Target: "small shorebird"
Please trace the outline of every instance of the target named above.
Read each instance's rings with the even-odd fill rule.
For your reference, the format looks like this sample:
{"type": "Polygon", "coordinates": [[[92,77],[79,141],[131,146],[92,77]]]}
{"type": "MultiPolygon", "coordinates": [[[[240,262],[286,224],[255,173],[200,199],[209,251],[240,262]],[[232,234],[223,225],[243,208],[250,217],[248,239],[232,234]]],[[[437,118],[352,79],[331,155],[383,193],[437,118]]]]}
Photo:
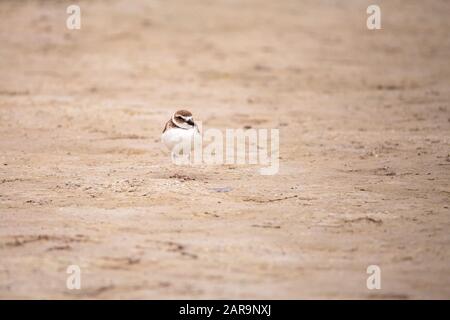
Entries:
{"type": "Polygon", "coordinates": [[[174,150],[174,147],[179,144],[184,147],[183,150],[190,150],[193,145],[193,140],[195,135],[199,133],[199,129],[195,123],[191,112],[186,110],[178,110],[173,114],[171,118],[166,124],[163,131],[161,138],[162,141],[165,145],[172,153],[172,157],[177,157],[179,154],[179,150],[174,150]]]}

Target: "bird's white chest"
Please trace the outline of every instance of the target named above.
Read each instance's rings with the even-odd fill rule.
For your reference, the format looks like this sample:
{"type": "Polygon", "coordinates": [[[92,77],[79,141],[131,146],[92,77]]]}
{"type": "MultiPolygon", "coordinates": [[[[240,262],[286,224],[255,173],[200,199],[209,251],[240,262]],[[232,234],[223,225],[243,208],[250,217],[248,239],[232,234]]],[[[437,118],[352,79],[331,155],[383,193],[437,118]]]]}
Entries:
{"type": "Polygon", "coordinates": [[[167,130],[162,134],[161,139],[165,146],[170,150],[171,150],[175,147],[174,146],[180,143],[192,143],[194,136],[197,132],[195,128],[190,129],[172,128],[171,128],[167,130]]]}

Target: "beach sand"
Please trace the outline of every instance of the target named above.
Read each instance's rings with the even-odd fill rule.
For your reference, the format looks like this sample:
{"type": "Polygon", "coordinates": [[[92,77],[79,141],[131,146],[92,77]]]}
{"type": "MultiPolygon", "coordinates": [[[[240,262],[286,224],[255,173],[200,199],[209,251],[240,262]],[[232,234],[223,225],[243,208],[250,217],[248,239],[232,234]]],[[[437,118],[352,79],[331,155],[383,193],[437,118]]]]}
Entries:
{"type": "Polygon", "coordinates": [[[450,298],[450,28],[449,1],[378,1],[382,11],[382,30],[367,30],[367,8],[373,1],[255,1],[81,1],[81,30],[66,29],[67,1],[0,1],[0,298],[115,299],[119,298],[170,299],[281,299],[318,298],[383,299],[450,298]],[[259,165],[201,165],[186,168],[173,165],[160,140],[161,131],[173,112],[182,108],[189,109],[205,128],[278,128],[280,132],[280,167],[277,175],[259,175],[259,165]],[[81,290],[69,290],[66,285],[68,265],[78,265],[81,270],[81,290]],[[381,290],[369,290],[366,285],[368,265],[381,267],[381,290]]]}

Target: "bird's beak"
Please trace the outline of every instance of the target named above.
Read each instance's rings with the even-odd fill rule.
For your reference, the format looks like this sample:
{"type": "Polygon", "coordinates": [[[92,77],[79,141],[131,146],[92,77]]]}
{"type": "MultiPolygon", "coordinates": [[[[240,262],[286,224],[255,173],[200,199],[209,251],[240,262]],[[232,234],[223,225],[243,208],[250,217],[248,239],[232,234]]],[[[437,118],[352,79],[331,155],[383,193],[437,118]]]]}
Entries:
{"type": "Polygon", "coordinates": [[[192,118],[189,118],[189,120],[188,118],[186,122],[190,125],[194,126],[194,122],[192,118]]]}

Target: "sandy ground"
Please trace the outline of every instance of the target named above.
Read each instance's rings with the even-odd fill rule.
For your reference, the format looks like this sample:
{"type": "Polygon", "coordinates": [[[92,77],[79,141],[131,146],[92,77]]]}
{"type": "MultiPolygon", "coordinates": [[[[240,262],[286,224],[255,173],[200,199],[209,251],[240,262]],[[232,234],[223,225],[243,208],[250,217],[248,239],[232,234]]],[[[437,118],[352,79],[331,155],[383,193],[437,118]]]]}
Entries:
{"type": "Polygon", "coordinates": [[[255,1],[81,1],[82,30],[66,30],[66,8],[72,1],[0,1],[0,298],[276,298],[450,298],[450,63],[450,1],[376,1],[382,8],[382,30],[370,31],[366,28],[366,7],[374,1],[255,1]],[[256,165],[174,167],[160,142],[161,130],[173,111],[182,107],[190,109],[206,128],[280,128],[280,172],[275,176],[261,176],[256,165]],[[366,267],[373,264],[381,267],[382,290],[366,289],[366,267]],[[82,272],[80,290],[66,289],[66,267],[79,264],[82,272]]]}

